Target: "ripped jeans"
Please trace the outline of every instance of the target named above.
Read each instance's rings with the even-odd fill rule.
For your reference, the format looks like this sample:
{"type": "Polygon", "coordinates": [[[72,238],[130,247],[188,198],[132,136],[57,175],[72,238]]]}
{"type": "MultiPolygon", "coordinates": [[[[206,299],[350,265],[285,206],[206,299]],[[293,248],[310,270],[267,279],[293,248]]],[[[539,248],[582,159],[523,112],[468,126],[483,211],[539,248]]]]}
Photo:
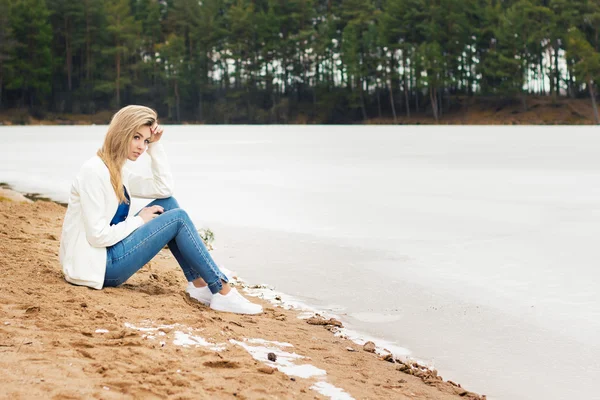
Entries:
{"type": "Polygon", "coordinates": [[[222,281],[228,281],[226,276],[221,272],[209,253],[187,213],[181,208],[175,198],[171,197],[164,199],[159,199],[152,202],[146,207],[157,205],[164,207],[163,213],[140,227],[124,239],[114,245],[107,248],[107,262],[104,286],[114,287],[123,283],[152,259],[167,243],[170,250],[178,262],[189,282],[201,277],[207,284],[213,294],[219,292],[222,288],[222,281]]]}

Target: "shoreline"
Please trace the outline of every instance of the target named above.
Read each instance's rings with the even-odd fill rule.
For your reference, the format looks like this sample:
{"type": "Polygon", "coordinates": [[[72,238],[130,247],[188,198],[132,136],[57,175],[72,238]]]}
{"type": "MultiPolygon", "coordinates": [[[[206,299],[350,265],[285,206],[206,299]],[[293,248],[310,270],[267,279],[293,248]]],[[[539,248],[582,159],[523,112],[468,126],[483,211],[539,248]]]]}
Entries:
{"type": "MultiPolygon", "coordinates": [[[[300,313],[299,319],[307,319],[314,314],[318,314],[328,319],[335,319],[340,320],[344,318],[337,313],[316,308],[310,304],[296,299],[296,298],[285,293],[274,290],[269,283],[255,284],[248,286],[244,280],[241,279],[237,281],[244,287],[246,294],[253,297],[257,297],[270,303],[271,305],[300,313]],[[306,317],[301,316],[308,313],[312,315],[306,317]]],[[[369,341],[374,342],[376,346],[376,353],[382,356],[389,354],[403,362],[407,361],[412,363],[416,363],[421,366],[430,365],[426,361],[410,357],[411,351],[398,345],[393,341],[380,337],[375,337],[355,329],[350,329],[345,327],[335,330],[334,335],[341,336],[362,346],[369,341]]],[[[0,182],[0,199],[5,193],[15,201],[23,200],[29,202],[42,201],[46,201],[54,203],[66,208],[67,204],[43,195],[37,192],[23,192],[15,190],[10,184],[4,182],[0,182]]]]}
{"type": "MultiPolygon", "coordinates": [[[[40,247],[41,253],[28,262],[33,261],[35,275],[49,274],[49,283],[58,291],[50,291],[54,295],[66,292],[78,299],[63,306],[65,299],[51,302],[57,304],[58,310],[50,310],[44,305],[48,303],[43,294],[34,295],[42,305],[30,305],[24,308],[19,302],[32,296],[26,290],[17,296],[0,296],[0,323],[0,352],[6,352],[13,362],[17,362],[18,369],[26,370],[29,366],[26,359],[18,357],[19,351],[11,358],[11,352],[17,344],[5,345],[15,338],[10,328],[20,323],[19,328],[25,328],[25,336],[35,334],[28,323],[52,331],[60,320],[51,318],[45,321],[39,318],[54,311],[74,323],[68,324],[72,329],[64,329],[80,339],[94,339],[91,347],[83,346],[84,351],[78,351],[80,362],[82,357],[89,363],[103,357],[94,350],[107,345],[102,343],[102,335],[111,335],[115,332],[122,332],[125,322],[138,327],[136,335],[127,329],[122,341],[127,337],[135,337],[135,349],[141,346],[151,360],[161,356],[162,351],[156,352],[156,347],[146,346],[157,337],[147,332],[163,332],[168,340],[162,341],[159,350],[169,346],[169,340],[176,342],[178,338],[173,336],[173,332],[185,343],[196,348],[202,347],[206,357],[215,356],[220,360],[224,359],[222,354],[239,353],[240,361],[235,360],[237,367],[222,367],[215,375],[217,380],[233,371],[256,374],[261,382],[278,377],[280,382],[297,386],[301,380],[305,387],[294,393],[288,385],[278,396],[288,398],[312,398],[317,393],[326,397],[325,393],[336,393],[332,398],[352,398],[343,396],[378,398],[486,398],[464,390],[461,386],[450,382],[444,382],[435,370],[431,370],[418,364],[370,345],[363,351],[360,345],[348,339],[336,320],[310,315],[310,319],[305,319],[308,315],[301,315],[298,309],[288,310],[275,292],[271,292],[275,304],[262,301],[266,311],[263,315],[256,318],[260,323],[252,322],[254,318],[212,312],[209,308],[196,304],[183,294],[184,280],[171,254],[163,251],[121,288],[109,288],[98,292],[69,285],[63,280],[57,257],[57,250],[64,209],[55,203],[41,200],[33,203],[0,202],[0,214],[8,222],[0,225],[0,235],[5,237],[2,253],[8,253],[9,259],[17,260],[23,255],[16,243],[21,242],[31,243],[36,251],[40,247]],[[263,341],[267,332],[272,342],[265,347],[274,348],[273,341],[278,342],[282,340],[303,351],[298,353],[308,357],[314,367],[326,371],[327,381],[304,378],[292,380],[286,372],[286,365],[269,365],[267,361],[261,359],[260,351],[248,348],[248,335],[263,341]],[[110,294],[125,301],[120,306],[132,303],[134,309],[149,308],[149,301],[141,301],[151,297],[161,302],[166,302],[175,307],[175,312],[165,314],[161,308],[154,316],[154,324],[138,316],[138,320],[125,321],[125,312],[116,313],[110,294]],[[102,311],[92,318],[92,322],[104,322],[109,329],[98,326],[97,330],[109,332],[94,332],[90,336],[75,329],[84,319],[86,312],[98,306],[89,302],[88,297],[100,303],[102,311]],[[230,340],[225,350],[218,351],[209,348],[218,342],[217,338],[230,340]],[[204,338],[208,334],[209,352],[206,345],[201,346],[198,337],[191,334],[201,332],[204,338]],[[195,326],[194,320],[190,320],[190,312],[201,316],[202,323],[200,327],[195,326]],[[278,368],[279,372],[274,370],[270,372],[260,371],[266,367],[278,368]],[[188,342],[182,339],[182,335],[192,335],[188,342]],[[36,243],[33,239],[40,236],[46,238],[36,243]],[[321,347],[314,345],[320,343],[332,343],[321,347]],[[183,305],[191,310],[177,310],[183,305]],[[387,381],[371,382],[385,377],[387,381]],[[312,339],[315,335],[319,337],[317,343],[312,339]],[[323,355],[323,353],[334,352],[334,355],[323,355]],[[187,330],[188,334],[176,334],[187,330]],[[173,327],[181,324],[178,331],[173,327]],[[63,311],[74,311],[73,315],[63,311]],[[248,360],[249,354],[256,356],[248,360]],[[149,335],[155,337],[148,340],[149,335]]],[[[43,350],[47,350],[52,357],[66,352],[69,346],[62,346],[64,341],[57,339],[58,345],[51,341],[52,348],[47,349],[40,345],[43,350]]],[[[265,396],[256,392],[258,383],[253,380],[243,393],[236,392],[246,398],[259,398],[265,396]]],[[[23,394],[13,378],[2,378],[14,394],[23,394]]],[[[134,394],[121,387],[112,385],[109,390],[100,387],[101,393],[120,390],[120,394],[134,394]]],[[[49,381],[50,370],[40,369],[43,382],[49,381]]],[[[14,292],[15,286],[7,285],[0,293],[14,292]]],[[[286,352],[287,345],[278,350],[287,363],[286,352]]],[[[225,395],[226,390],[220,389],[210,397],[225,395]]],[[[7,265],[17,276],[22,270],[7,265]]],[[[36,281],[18,280],[34,286],[36,281]]],[[[158,387],[153,386],[150,392],[157,394],[158,387]]],[[[178,348],[174,353],[180,353],[184,349],[178,348]]],[[[212,371],[210,366],[204,363],[205,368],[212,371]]],[[[4,370],[8,364],[0,363],[4,370]]],[[[23,344],[17,348],[23,351],[23,344]]],[[[188,387],[189,394],[194,391],[188,387]]],[[[140,373],[133,374],[138,378],[140,373]]],[[[103,362],[111,362],[105,358],[103,362]]]]}
{"type": "MultiPolygon", "coordinates": [[[[521,101],[481,96],[472,97],[464,96],[453,97],[451,106],[437,122],[429,111],[415,112],[413,109],[408,117],[404,109],[397,109],[396,122],[391,115],[370,116],[367,120],[357,120],[346,124],[351,125],[597,125],[590,100],[586,98],[559,98],[555,99],[550,96],[528,95],[527,100],[528,108],[524,110],[521,101]]],[[[61,113],[48,111],[39,118],[32,116],[29,110],[14,108],[0,111],[0,126],[39,125],[104,125],[109,123],[114,110],[105,110],[92,114],[61,113]]],[[[299,114],[289,125],[298,125],[323,124],[319,121],[311,119],[308,115],[299,114]]],[[[164,119],[163,124],[204,125],[204,121],[193,120],[177,121],[164,119]]],[[[238,125],[248,124],[243,122],[238,125]]]]}

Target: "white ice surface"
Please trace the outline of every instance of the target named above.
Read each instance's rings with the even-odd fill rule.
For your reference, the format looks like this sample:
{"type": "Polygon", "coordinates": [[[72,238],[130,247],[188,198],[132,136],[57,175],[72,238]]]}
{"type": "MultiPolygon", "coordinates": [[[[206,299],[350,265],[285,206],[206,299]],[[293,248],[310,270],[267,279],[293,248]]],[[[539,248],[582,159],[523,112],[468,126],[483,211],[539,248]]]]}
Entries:
{"type": "MultiPolygon", "coordinates": [[[[441,374],[493,399],[554,399],[592,397],[596,395],[595,379],[600,373],[600,271],[597,267],[600,249],[596,242],[600,234],[600,137],[597,127],[508,127],[234,126],[167,126],[163,140],[177,181],[176,197],[200,227],[210,227],[216,235],[214,256],[250,282],[264,282],[315,308],[327,309],[331,303],[350,328],[394,342],[411,350],[415,357],[432,361],[441,374]]],[[[27,127],[0,127],[0,179],[20,190],[41,193],[66,202],[72,179],[83,162],[98,150],[107,127],[27,127]]],[[[136,167],[145,170],[149,158],[144,155],[136,167]]],[[[136,199],[131,212],[145,203],[136,199]]]]}

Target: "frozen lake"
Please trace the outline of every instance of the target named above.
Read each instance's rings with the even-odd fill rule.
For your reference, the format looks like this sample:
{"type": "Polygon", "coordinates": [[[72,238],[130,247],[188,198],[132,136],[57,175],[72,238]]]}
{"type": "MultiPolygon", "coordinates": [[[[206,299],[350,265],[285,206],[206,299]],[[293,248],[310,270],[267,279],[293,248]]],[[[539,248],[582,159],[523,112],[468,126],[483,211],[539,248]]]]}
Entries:
{"type": "MultiPolygon", "coordinates": [[[[595,398],[595,380],[600,372],[600,247],[600,131],[597,127],[231,126],[166,126],[163,140],[176,178],[176,196],[198,224],[216,232],[215,259],[253,283],[267,283],[310,304],[342,315],[352,328],[395,342],[439,370],[441,375],[492,399],[536,399],[595,398]]],[[[71,181],[81,164],[98,150],[107,127],[0,127],[0,179],[19,190],[42,193],[66,202],[71,181]]],[[[136,167],[144,169],[145,154],[136,167]]]]}

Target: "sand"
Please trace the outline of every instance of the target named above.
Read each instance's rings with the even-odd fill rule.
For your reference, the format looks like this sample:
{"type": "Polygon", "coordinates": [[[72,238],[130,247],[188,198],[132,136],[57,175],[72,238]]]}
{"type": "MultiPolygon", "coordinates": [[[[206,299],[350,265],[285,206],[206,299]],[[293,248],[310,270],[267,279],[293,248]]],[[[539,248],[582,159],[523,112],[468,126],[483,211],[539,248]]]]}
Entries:
{"type": "Polygon", "coordinates": [[[63,278],[58,258],[59,239],[65,208],[48,201],[20,202],[18,197],[4,194],[0,206],[0,372],[1,397],[13,399],[28,398],[72,399],[87,398],[109,399],[136,398],[211,399],[217,398],[262,399],[432,399],[483,398],[439,377],[437,373],[395,358],[367,351],[370,345],[361,346],[336,334],[338,320],[323,325],[317,315],[310,325],[296,310],[287,310],[259,299],[254,299],[266,308],[261,316],[244,316],[215,312],[191,299],[184,293],[185,279],[171,253],[165,249],[123,286],[99,291],[66,283],[63,278]]]}

